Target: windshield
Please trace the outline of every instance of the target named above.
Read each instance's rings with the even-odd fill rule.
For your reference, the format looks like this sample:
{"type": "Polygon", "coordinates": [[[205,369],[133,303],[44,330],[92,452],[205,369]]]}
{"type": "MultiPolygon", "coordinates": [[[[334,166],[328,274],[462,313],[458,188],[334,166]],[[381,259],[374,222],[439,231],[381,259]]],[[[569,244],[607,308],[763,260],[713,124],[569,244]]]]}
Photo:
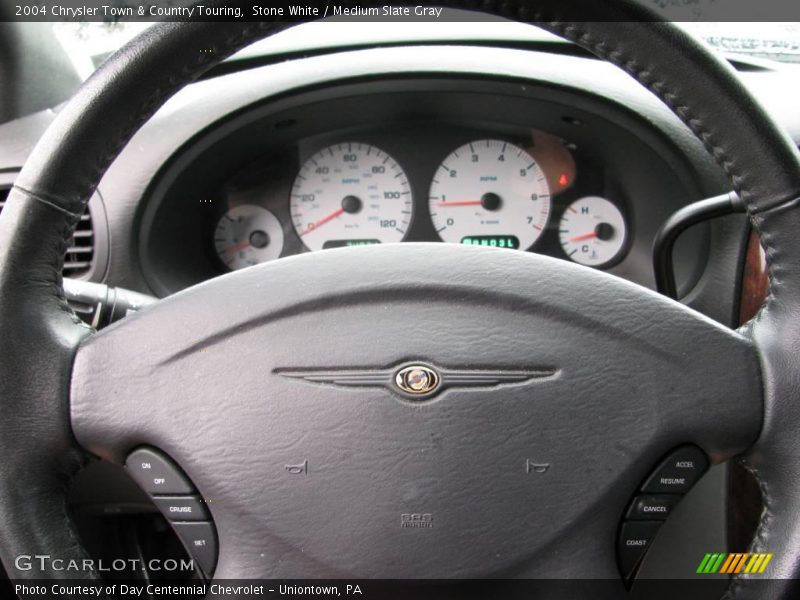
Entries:
{"type": "MultiPolygon", "coordinates": [[[[270,38],[245,51],[248,55],[291,51],[311,47],[316,48],[427,40],[470,40],[553,41],[559,39],[537,28],[512,22],[432,23],[391,23],[315,22],[298,26],[270,38]]],[[[695,22],[681,24],[723,54],[789,63],[800,63],[800,22],[695,22]]],[[[74,63],[80,75],[86,78],[107,56],[152,24],[139,22],[67,22],[53,24],[57,36],[74,63]]]]}
{"type": "Polygon", "coordinates": [[[686,24],[685,27],[703,39],[714,48],[726,54],[736,54],[784,62],[800,63],[800,22],[762,23],[738,22],[713,23],[699,22],[686,24]]]}

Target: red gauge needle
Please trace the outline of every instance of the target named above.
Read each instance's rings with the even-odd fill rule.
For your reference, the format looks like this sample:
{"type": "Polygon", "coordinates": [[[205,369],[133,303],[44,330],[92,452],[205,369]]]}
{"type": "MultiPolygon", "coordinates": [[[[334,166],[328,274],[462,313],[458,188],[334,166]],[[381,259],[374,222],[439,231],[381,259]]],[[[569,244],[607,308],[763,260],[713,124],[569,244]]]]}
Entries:
{"type": "Polygon", "coordinates": [[[468,201],[447,201],[439,202],[435,205],[438,206],[445,207],[450,206],[461,206],[480,205],[483,203],[479,200],[474,201],[470,200],[468,201]]]}
{"type": "Polygon", "coordinates": [[[571,238],[570,239],[571,242],[583,241],[584,240],[595,238],[597,237],[597,233],[596,232],[592,232],[590,233],[571,238]]]}
{"type": "Polygon", "coordinates": [[[345,208],[339,208],[330,214],[314,223],[308,226],[300,235],[300,237],[314,230],[324,224],[334,219],[339,216],[345,212],[345,208]]]}
{"type": "Polygon", "coordinates": [[[224,251],[231,253],[234,253],[244,249],[250,246],[250,241],[246,240],[228,248],[224,251]]]}

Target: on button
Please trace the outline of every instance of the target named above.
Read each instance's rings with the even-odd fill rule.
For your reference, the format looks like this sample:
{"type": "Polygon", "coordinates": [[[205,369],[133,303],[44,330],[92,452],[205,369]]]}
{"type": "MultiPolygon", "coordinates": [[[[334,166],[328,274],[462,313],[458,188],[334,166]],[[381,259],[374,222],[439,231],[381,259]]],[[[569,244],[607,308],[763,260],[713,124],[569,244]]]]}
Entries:
{"type": "Polygon", "coordinates": [[[141,448],[128,455],[126,462],[126,467],[128,471],[145,492],[151,494],[192,494],[194,490],[191,484],[168,458],[150,449],[141,448]]]}

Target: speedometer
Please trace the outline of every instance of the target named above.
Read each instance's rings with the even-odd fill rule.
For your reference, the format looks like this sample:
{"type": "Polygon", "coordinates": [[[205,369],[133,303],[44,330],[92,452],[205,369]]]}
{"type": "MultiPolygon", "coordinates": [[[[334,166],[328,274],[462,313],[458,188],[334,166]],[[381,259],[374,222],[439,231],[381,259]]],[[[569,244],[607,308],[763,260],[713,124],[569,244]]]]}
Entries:
{"type": "Polygon", "coordinates": [[[291,190],[291,216],[295,230],[305,245],[311,250],[348,246],[398,242],[402,240],[409,226],[412,214],[412,201],[410,187],[404,171],[390,155],[371,145],[354,142],[331,145],[311,156],[302,166],[291,190]]]}
{"type": "Polygon", "coordinates": [[[434,175],[429,196],[430,215],[437,232],[445,242],[526,249],[532,246],[543,232],[549,218],[551,207],[551,197],[545,174],[531,155],[519,146],[501,140],[485,139],[466,144],[453,151],[442,163],[434,175]]]}

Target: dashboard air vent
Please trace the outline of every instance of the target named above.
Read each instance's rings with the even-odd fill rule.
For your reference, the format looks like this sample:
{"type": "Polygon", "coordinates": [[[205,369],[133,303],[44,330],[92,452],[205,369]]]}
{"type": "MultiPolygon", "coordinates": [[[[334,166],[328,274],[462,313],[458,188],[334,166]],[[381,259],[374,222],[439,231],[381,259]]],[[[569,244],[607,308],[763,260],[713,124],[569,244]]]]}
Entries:
{"type": "MultiPolygon", "coordinates": [[[[91,216],[88,207],[81,217],[71,240],[64,260],[63,275],[67,277],[79,277],[85,274],[90,270],[94,256],[94,234],[91,216]]],[[[9,188],[0,189],[0,213],[3,209],[9,192],[9,188]]]]}
{"type": "Polygon", "coordinates": [[[91,267],[94,254],[94,236],[93,225],[90,213],[88,207],[81,216],[74,233],[65,256],[64,266],[62,272],[64,276],[71,277],[78,277],[88,272],[91,267]]]}

